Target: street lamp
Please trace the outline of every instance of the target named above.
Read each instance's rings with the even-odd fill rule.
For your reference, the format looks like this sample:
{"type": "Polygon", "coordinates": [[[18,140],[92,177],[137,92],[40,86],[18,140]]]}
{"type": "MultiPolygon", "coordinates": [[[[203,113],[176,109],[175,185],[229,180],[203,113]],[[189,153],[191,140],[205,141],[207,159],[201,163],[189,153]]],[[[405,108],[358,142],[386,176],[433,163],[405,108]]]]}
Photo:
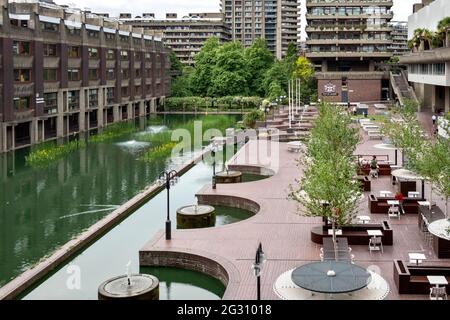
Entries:
{"type": "Polygon", "coordinates": [[[265,255],[262,249],[262,244],[260,243],[258,247],[256,252],[254,264],[253,263],[252,268],[257,279],[257,300],[261,300],[261,282],[260,284],[261,270],[263,265],[266,261],[265,255]]]}
{"type": "Polygon", "coordinates": [[[174,170],[170,170],[172,171],[167,171],[161,172],[161,173],[158,180],[158,185],[162,187],[163,186],[165,186],[167,191],[167,210],[166,231],[166,240],[170,240],[171,238],[171,230],[170,209],[170,190],[171,186],[173,186],[179,181],[178,172],[174,170]]]}

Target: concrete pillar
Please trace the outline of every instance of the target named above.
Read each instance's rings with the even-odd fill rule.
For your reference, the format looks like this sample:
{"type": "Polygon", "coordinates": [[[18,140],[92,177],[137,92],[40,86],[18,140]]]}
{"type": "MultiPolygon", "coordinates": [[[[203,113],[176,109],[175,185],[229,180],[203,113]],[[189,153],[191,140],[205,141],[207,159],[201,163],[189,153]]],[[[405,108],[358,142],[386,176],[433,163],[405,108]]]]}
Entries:
{"type": "Polygon", "coordinates": [[[127,106],[127,111],[128,119],[133,119],[133,112],[134,107],[133,103],[128,103],[127,106]]]}
{"type": "Polygon", "coordinates": [[[0,153],[4,152],[6,148],[6,132],[4,124],[0,122],[0,153]]]}
{"type": "Polygon", "coordinates": [[[375,70],[375,65],[373,60],[370,60],[369,66],[369,70],[370,72],[374,72],[375,70]]]}
{"type": "Polygon", "coordinates": [[[114,118],[113,122],[115,123],[120,121],[121,119],[121,114],[120,110],[121,106],[116,106],[118,105],[114,106],[113,107],[113,118],[114,118]]]}
{"type": "Polygon", "coordinates": [[[139,115],[140,117],[145,116],[145,103],[144,101],[140,101],[139,104],[139,115]]]}
{"type": "Polygon", "coordinates": [[[64,95],[62,90],[59,90],[57,96],[57,102],[58,100],[57,107],[57,138],[65,137],[63,136],[65,135],[64,128],[64,106],[65,104],[63,100],[64,99],[64,95]]]}
{"type": "Polygon", "coordinates": [[[86,121],[85,123],[86,118],[85,114],[86,108],[86,94],[84,89],[81,89],[79,92],[79,111],[80,109],[79,118],[79,131],[82,132],[86,130],[86,121]]]}
{"type": "Polygon", "coordinates": [[[15,148],[15,126],[17,125],[12,125],[11,128],[12,128],[11,135],[12,133],[11,146],[11,150],[14,150],[15,148]]]}
{"type": "Polygon", "coordinates": [[[327,72],[328,70],[328,65],[327,60],[322,60],[322,72],[327,72]]]}
{"type": "Polygon", "coordinates": [[[106,91],[106,89],[102,88],[99,89],[98,98],[98,110],[97,114],[98,124],[98,128],[100,128],[104,126],[104,106],[106,91]]]}
{"type": "Polygon", "coordinates": [[[34,118],[29,124],[30,136],[30,141],[32,145],[37,143],[38,141],[37,129],[38,125],[37,124],[38,120],[34,118]]]}
{"type": "Polygon", "coordinates": [[[436,88],[437,90],[436,86],[431,86],[431,107],[433,114],[436,110],[437,100],[437,95],[436,88]]]}

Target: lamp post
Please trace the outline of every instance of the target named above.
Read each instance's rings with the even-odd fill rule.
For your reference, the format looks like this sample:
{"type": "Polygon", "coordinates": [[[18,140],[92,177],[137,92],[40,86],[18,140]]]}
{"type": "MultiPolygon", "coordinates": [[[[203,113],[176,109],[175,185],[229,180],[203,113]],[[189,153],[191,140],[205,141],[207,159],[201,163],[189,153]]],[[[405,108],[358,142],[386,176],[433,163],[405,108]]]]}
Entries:
{"type": "Polygon", "coordinates": [[[262,249],[262,244],[260,243],[258,247],[256,252],[254,264],[253,263],[252,268],[257,279],[257,301],[261,300],[261,281],[260,283],[261,272],[262,266],[266,261],[265,255],[262,249]]]}
{"type": "Polygon", "coordinates": [[[167,210],[166,231],[166,240],[171,240],[171,230],[170,209],[170,190],[171,186],[173,186],[179,181],[178,172],[174,170],[170,170],[172,171],[167,171],[161,172],[161,173],[158,180],[158,184],[159,186],[163,186],[165,185],[167,192],[167,210]]]}

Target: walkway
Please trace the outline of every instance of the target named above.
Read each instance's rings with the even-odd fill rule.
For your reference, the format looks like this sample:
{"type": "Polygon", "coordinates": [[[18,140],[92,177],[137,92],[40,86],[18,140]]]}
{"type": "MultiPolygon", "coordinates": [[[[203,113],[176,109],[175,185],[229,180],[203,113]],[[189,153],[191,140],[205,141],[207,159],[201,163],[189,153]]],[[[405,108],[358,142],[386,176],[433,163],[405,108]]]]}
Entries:
{"type": "MultiPolygon", "coordinates": [[[[140,251],[141,265],[165,262],[164,257],[177,252],[177,265],[183,267],[195,267],[212,274],[220,274],[220,268],[209,263],[210,259],[216,261],[228,272],[229,283],[223,299],[256,299],[256,280],[251,269],[258,243],[261,242],[268,261],[263,267],[262,280],[262,299],[279,299],[273,290],[274,283],[281,274],[300,265],[319,260],[319,247],[310,240],[310,228],[321,224],[321,219],[305,217],[297,214],[296,204],[288,199],[289,187],[301,175],[296,161],[300,154],[288,152],[286,143],[272,143],[271,147],[279,147],[279,168],[271,178],[255,182],[230,185],[218,185],[216,191],[209,185],[201,189],[198,194],[202,199],[218,199],[235,196],[233,203],[238,206],[246,197],[260,205],[260,212],[253,217],[243,222],[218,228],[178,231],[174,232],[172,241],[166,241],[162,230],[140,251]],[[191,259],[193,255],[197,256],[197,262],[191,259]]],[[[386,299],[427,299],[427,296],[399,295],[393,279],[393,259],[408,260],[408,251],[424,250],[428,258],[428,262],[437,260],[431,248],[426,245],[417,226],[417,215],[408,215],[397,221],[390,221],[394,231],[394,246],[385,248],[385,254],[369,254],[367,246],[352,246],[356,259],[356,263],[362,266],[370,267],[388,281],[391,291],[386,299]]],[[[392,159],[395,152],[387,150],[379,150],[372,147],[380,141],[369,141],[366,136],[358,148],[356,154],[390,154],[392,159]]],[[[377,194],[381,190],[393,190],[390,178],[382,177],[372,182],[372,193],[377,194]]],[[[236,156],[231,162],[237,164],[248,164],[248,159],[244,159],[248,150],[256,147],[262,142],[250,141],[236,156]]],[[[371,193],[367,193],[360,205],[360,214],[371,216],[368,210],[368,197],[371,193]]],[[[371,219],[375,222],[388,219],[383,215],[373,215],[371,219]]]]}

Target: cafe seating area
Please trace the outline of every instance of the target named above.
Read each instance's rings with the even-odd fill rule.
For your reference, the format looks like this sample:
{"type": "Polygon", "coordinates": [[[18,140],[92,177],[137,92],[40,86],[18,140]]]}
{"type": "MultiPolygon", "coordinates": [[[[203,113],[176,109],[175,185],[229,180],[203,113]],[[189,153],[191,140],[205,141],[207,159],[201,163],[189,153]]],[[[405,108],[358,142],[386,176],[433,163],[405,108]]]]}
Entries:
{"type": "MultiPolygon", "coordinates": [[[[392,205],[387,202],[392,201],[396,201],[395,197],[378,197],[372,194],[368,198],[368,202],[369,210],[371,214],[388,214],[390,209],[392,205]]],[[[419,214],[419,202],[424,201],[426,199],[415,197],[411,198],[405,197],[403,200],[403,210],[402,214],[419,214]]]]}

